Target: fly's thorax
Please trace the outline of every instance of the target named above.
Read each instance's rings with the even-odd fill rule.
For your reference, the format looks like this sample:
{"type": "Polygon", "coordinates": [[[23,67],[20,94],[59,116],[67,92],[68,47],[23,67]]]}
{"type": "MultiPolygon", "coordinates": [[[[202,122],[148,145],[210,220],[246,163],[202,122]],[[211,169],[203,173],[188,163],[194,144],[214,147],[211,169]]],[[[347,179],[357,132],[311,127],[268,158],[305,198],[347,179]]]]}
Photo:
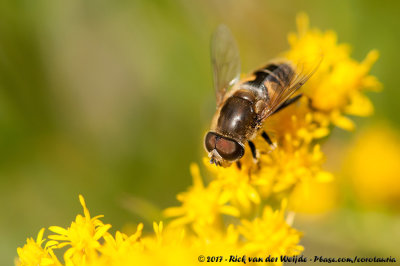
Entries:
{"type": "Polygon", "coordinates": [[[216,132],[236,140],[240,142],[243,142],[253,135],[256,130],[257,124],[257,114],[255,108],[256,96],[253,92],[249,90],[238,90],[225,100],[220,109],[216,123],[216,132]]]}
{"type": "Polygon", "coordinates": [[[231,97],[235,97],[243,99],[248,101],[252,104],[254,104],[256,102],[257,98],[254,92],[250,90],[242,88],[237,90],[236,90],[231,97]]]}

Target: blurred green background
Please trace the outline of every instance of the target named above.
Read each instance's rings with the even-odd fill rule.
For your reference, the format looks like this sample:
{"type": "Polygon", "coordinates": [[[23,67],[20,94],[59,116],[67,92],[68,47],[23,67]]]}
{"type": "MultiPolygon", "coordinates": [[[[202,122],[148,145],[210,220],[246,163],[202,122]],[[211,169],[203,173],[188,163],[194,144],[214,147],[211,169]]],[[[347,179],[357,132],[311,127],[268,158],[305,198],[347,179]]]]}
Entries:
{"type": "MultiPolygon", "coordinates": [[[[158,210],[178,204],[174,196],[192,183],[188,170],[190,162],[200,162],[203,155],[202,138],[213,114],[215,104],[209,56],[210,35],[219,23],[226,23],[237,38],[241,54],[243,71],[248,72],[288,48],[286,37],[288,32],[295,30],[295,16],[300,10],[309,13],[311,25],[323,30],[332,29],[337,32],[340,42],[350,43],[353,48],[353,57],[361,61],[370,49],[377,48],[381,56],[372,71],[384,85],[384,91],[378,94],[369,93],[376,107],[374,118],[356,119],[360,130],[368,124],[384,120],[395,128],[400,126],[399,105],[400,94],[398,73],[400,36],[400,1],[265,1],[225,0],[186,1],[146,0],[85,1],[81,0],[55,1],[4,0],[0,4],[0,265],[10,265],[16,255],[16,246],[22,246],[29,235],[35,237],[40,228],[55,225],[66,227],[81,210],[77,194],[83,194],[93,215],[105,214],[104,221],[113,225],[113,230],[123,228],[128,223],[158,219],[158,210]]],[[[345,200],[342,208],[329,218],[300,218],[297,227],[305,231],[306,253],[313,255],[399,255],[400,218],[397,204],[371,209],[375,214],[372,220],[370,208],[360,207],[351,200],[345,200]]],[[[332,139],[347,142],[357,135],[337,130],[332,139]]]]}

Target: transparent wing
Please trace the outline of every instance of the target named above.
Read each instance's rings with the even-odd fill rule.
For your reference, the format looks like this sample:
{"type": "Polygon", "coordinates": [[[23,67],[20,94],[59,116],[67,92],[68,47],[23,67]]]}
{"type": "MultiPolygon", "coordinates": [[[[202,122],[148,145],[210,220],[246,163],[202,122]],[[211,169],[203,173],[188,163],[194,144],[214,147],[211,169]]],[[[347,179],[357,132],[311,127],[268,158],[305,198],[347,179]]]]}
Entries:
{"type": "Polygon", "coordinates": [[[265,82],[265,85],[268,91],[269,99],[267,106],[262,115],[262,120],[263,120],[270,116],[304,84],[315,72],[319,66],[322,60],[322,56],[319,60],[311,64],[300,63],[296,66],[289,62],[279,64],[277,68],[272,71],[265,82]]]}
{"type": "Polygon", "coordinates": [[[238,48],[236,42],[231,33],[228,27],[224,25],[219,25],[213,35],[211,42],[211,56],[214,78],[214,86],[216,94],[217,106],[221,104],[224,96],[227,90],[231,87],[239,80],[240,74],[240,60],[238,48]]]}

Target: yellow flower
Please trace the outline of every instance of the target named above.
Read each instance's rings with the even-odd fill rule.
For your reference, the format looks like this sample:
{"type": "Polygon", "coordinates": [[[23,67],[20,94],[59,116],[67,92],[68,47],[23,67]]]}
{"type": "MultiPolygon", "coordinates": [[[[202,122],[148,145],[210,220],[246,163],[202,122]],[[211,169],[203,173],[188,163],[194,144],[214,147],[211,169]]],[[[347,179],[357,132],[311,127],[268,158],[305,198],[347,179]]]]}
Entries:
{"type": "Polygon", "coordinates": [[[284,214],[287,202],[284,199],[280,210],[273,211],[270,206],[266,206],[263,211],[262,217],[256,218],[252,221],[244,220],[241,221],[241,225],[239,225],[238,230],[245,240],[243,248],[248,255],[260,256],[271,255],[271,257],[278,257],[282,255],[292,256],[297,255],[304,249],[299,243],[302,234],[289,226],[285,221],[284,214]]]}
{"type": "Polygon", "coordinates": [[[226,204],[229,199],[226,194],[222,193],[221,188],[214,183],[210,183],[209,186],[205,187],[201,179],[199,168],[197,164],[192,164],[190,168],[193,179],[193,186],[186,192],[181,193],[177,195],[177,199],[182,203],[182,207],[171,207],[165,210],[164,213],[167,217],[179,217],[171,222],[171,226],[181,226],[187,224],[191,224],[194,226],[206,226],[208,227],[212,226],[219,227],[222,225],[221,214],[235,216],[239,216],[239,211],[234,207],[226,204]]]}
{"type": "Polygon", "coordinates": [[[288,150],[280,149],[270,155],[263,163],[265,167],[261,169],[259,176],[261,182],[272,182],[273,185],[271,189],[273,193],[279,193],[292,188],[301,181],[313,179],[320,182],[325,182],[330,181],[334,178],[331,174],[325,171],[321,170],[321,166],[325,159],[323,154],[320,149],[320,145],[316,144],[311,148],[305,145],[297,146],[289,146],[288,150]],[[273,177],[270,173],[276,174],[273,177]]]}
{"type": "Polygon", "coordinates": [[[164,228],[163,222],[155,223],[153,223],[153,228],[155,235],[150,235],[141,239],[145,248],[143,253],[147,258],[147,263],[141,265],[192,265],[196,263],[197,251],[193,249],[191,244],[187,238],[186,231],[182,228],[171,225],[164,228]],[[181,260],[176,259],[181,257],[181,260]]]}
{"type": "Polygon", "coordinates": [[[207,256],[219,256],[223,257],[223,260],[219,261],[218,264],[223,264],[230,265],[233,263],[229,261],[230,255],[236,255],[241,256],[245,255],[245,251],[243,250],[243,246],[239,239],[240,237],[237,227],[233,224],[227,224],[225,228],[221,230],[214,230],[216,229],[206,230],[196,231],[196,235],[189,236],[190,242],[192,249],[195,254],[203,254],[207,256]],[[226,258],[228,261],[225,261],[226,258]]]}
{"type": "Polygon", "coordinates": [[[117,232],[115,239],[109,234],[104,237],[106,242],[101,248],[101,256],[92,261],[91,265],[188,265],[191,260],[197,256],[191,252],[190,245],[184,244],[184,230],[170,227],[164,229],[163,222],[153,223],[154,234],[143,236],[142,231],[143,225],[139,224],[136,233],[130,236],[117,232]],[[181,261],[176,259],[181,257],[181,261]]]}
{"type": "Polygon", "coordinates": [[[69,265],[85,263],[85,261],[97,256],[97,252],[101,245],[99,240],[108,230],[112,226],[108,224],[105,225],[97,218],[104,217],[101,215],[91,218],[83,197],[79,194],[79,199],[84,211],[84,216],[77,215],[75,222],[72,222],[70,227],[66,229],[58,226],[52,226],[48,229],[57,235],[50,235],[49,238],[60,242],[57,246],[58,249],[69,245],[71,246],[64,254],[64,259],[67,265],[69,265]]]}
{"type": "Polygon", "coordinates": [[[289,198],[288,203],[288,209],[297,213],[318,214],[323,213],[329,211],[333,209],[337,206],[338,202],[337,195],[337,185],[333,182],[321,182],[314,180],[306,180],[299,183],[294,189],[289,198]]]}
{"type": "MultiPolygon", "coordinates": [[[[277,138],[277,143],[285,143],[290,136],[291,141],[297,146],[304,142],[305,144],[309,144],[314,140],[320,139],[329,135],[329,123],[326,121],[316,122],[315,114],[309,107],[308,97],[302,97],[297,104],[293,104],[276,114],[266,121],[264,128],[267,132],[273,133],[277,138]]],[[[265,145],[265,140],[259,138],[257,142],[263,142],[265,145]]]]}
{"type": "Polygon", "coordinates": [[[260,156],[258,169],[252,172],[252,181],[257,184],[261,195],[265,198],[271,195],[271,193],[280,193],[291,190],[294,186],[301,182],[312,180],[319,182],[325,182],[333,180],[333,175],[323,170],[322,166],[325,161],[325,157],[320,148],[320,144],[315,144],[315,141],[329,135],[328,124],[319,124],[314,121],[314,113],[307,109],[307,99],[303,99],[296,105],[292,105],[279,113],[266,125],[266,129],[270,130],[275,133],[278,146],[275,150],[269,152],[263,148],[266,142],[262,138],[258,137],[255,141],[257,147],[261,147],[260,152],[265,154],[260,156]]]}
{"type": "Polygon", "coordinates": [[[384,124],[380,124],[368,129],[359,136],[354,144],[349,149],[349,155],[345,161],[345,169],[349,176],[356,194],[361,201],[369,205],[375,205],[384,203],[388,203],[397,206],[400,199],[400,181],[399,177],[400,169],[400,135],[389,126],[384,124]]]}
{"type": "Polygon", "coordinates": [[[154,250],[168,246],[172,245],[177,246],[184,244],[186,235],[186,231],[182,228],[169,224],[165,229],[163,223],[161,220],[159,223],[153,222],[153,228],[155,235],[152,235],[142,238],[142,242],[146,250],[154,250]]]}
{"type": "Polygon", "coordinates": [[[335,125],[344,129],[349,130],[354,129],[354,123],[342,114],[362,116],[369,116],[373,111],[373,106],[369,99],[361,92],[364,90],[379,90],[382,86],[375,77],[368,74],[372,66],[379,56],[376,50],[369,52],[366,58],[360,63],[350,57],[350,47],[346,44],[337,44],[337,35],[332,31],[322,32],[316,29],[309,29],[308,17],[304,14],[300,14],[297,18],[298,30],[297,34],[293,33],[289,34],[288,38],[291,49],[284,55],[289,59],[300,64],[308,65],[312,65],[316,57],[322,57],[322,62],[313,76],[304,86],[303,90],[310,100],[312,108],[319,112],[319,122],[326,120],[330,121],[335,125]]]}
{"type": "Polygon", "coordinates": [[[29,265],[42,265],[40,266],[49,265],[61,265],[54,253],[52,249],[55,244],[58,244],[54,241],[48,241],[43,249],[42,245],[44,241],[43,236],[45,230],[43,227],[39,232],[36,241],[31,238],[27,238],[27,242],[22,248],[18,248],[17,251],[19,258],[16,262],[16,265],[22,265],[20,266],[29,265]]]}
{"type": "Polygon", "coordinates": [[[209,159],[204,157],[203,162],[207,169],[214,174],[215,180],[211,182],[213,186],[220,186],[227,198],[233,205],[239,209],[242,215],[249,214],[254,206],[260,204],[261,199],[256,188],[252,183],[247,173],[246,164],[240,170],[235,167],[223,168],[219,167],[215,167],[209,163],[209,159]]]}
{"type": "Polygon", "coordinates": [[[102,261],[106,262],[106,265],[124,265],[121,260],[126,257],[130,257],[134,253],[143,251],[144,247],[140,240],[142,235],[143,225],[141,222],[137,227],[137,232],[129,236],[125,234],[117,231],[114,238],[109,232],[104,234],[104,244],[98,249],[102,255],[102,261]]]}

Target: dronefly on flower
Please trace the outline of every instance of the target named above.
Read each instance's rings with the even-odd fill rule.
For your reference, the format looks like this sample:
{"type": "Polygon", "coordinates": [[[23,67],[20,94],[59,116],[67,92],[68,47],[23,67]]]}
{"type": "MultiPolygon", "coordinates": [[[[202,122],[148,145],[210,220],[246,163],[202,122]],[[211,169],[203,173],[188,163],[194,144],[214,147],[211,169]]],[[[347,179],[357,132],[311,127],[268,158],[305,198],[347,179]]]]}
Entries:
{"type": "Polygon", "coordinates": [[[215,168],[215,181],[220,183],[224,190],[231,191],[232,198],[230,202],[241,210],[248,209],[249,202],[256,203],[259,196],[264,200],[286,197],[299,183],[329,182],[333,179],[333,175],[322,168],[325,158],[318,141],[329,136],[332,126],[337,126],[344,129],[350,130],[354,129],[354,124],[346,115],[356,115],[363,116],[370,115],[373,110],[372,104],[363,93],[364,90],[379,90],[382,86],[375,77],[367,74],[378,57],[378,52],[374,50],[369,53],[364,61],[360,63],[350,57],[349,44],[337,44],[336,35],[333,31],[322,32],[317,29],[309,29],[307,15],[301,14],[297,17],[298,33],[290,33],[288,37],[291,49],[282,54],[288,59],[299,64],[299,68],[311,66],[320,58],[320,62],[316,71],[300,90],[303,95],[298,102],[287,107],[274,115],[265,123],[263,128],[271,137],[277,148],[273,149],[262,137],[257,136],[253,141],[257,149],[257,164],[248,151],[240,161],[240,167],[222,168],[215,168]],[[246,187],[242,182],[250,184],[255,191],[246,187]],[[245,189],[238,193],[237,188],[238,184],[245,189]]]}
{"type": "MultiPolygon", "coordinates": [[[[154,233],[146,233],[143,224],[139,223],[136,232],[130,235],[117,231],[114,235],[108,232],[111,226],[100,221],[101,216],[91,217],[82,196],[78,196],[84,211],[84,216],[78,215],[68,228],[53,226],[48,229],[53,233],[46,242],[43,238],[44,229],[40,230],[37,240],[29,239],[23,247],[18,249],[17,265],[198,265],[198,255],[212,256],[220,264],[229,264],[230,255],[274,257],[299,255],[303,250],[300,240],[302,233],[292,227],[287,210],[322,211],[334,206],[333,202],[308,208],[300,208],[307,202],[307,188],[322,185],[327,188],[334,176],[323,168],[325,156],[321,149],[321,139],[328,137],[334,125],[351,131],[355,125],[346,115],[368,116],[373,110],[372,104],[363,94],[364,90],[378,90],[381,86],[377,79],[367,73],[379,55],[376,51],[370,52],[362,63],[350,58],[349,45],[337,43],[334,31],[322,32],[316,29],[309,29],[307,16],[302,14],[297,17],[298,33],[289,34],[290,50],[284,53],[286,58],[295,62],[302,62],[309,57],[322,56],[322,60],[317,70],[301,91],[303,95],[298,101],[273,115],[263,126],[271,138],[273,145],[260,136],[252,140],[257,148],[256,160],[251,152],[245,152],[239,163],[226,168],[211,165],[205,158],[205,174],[210,177],[209,182],[204,182],[197,164],[189,166],[194,183],[188,190],[177,195],[180,206],[170,207],[164,211],[166,221],[153,223],[154,233]],[[62,260],[56,256],[67,245],[62,260]]],[[[228,148],[232,148],[232,143],[225,141],[228,148]]],[[[357,174],[365,172],[355,168],[357,174]]],[[[396,189],[392,196],[398,196],[396,189]]],[[[274,265],[282,265],[278,260],[274,265]]],[[[370,182],[364,182],[366,187],[370,182]]]]}

